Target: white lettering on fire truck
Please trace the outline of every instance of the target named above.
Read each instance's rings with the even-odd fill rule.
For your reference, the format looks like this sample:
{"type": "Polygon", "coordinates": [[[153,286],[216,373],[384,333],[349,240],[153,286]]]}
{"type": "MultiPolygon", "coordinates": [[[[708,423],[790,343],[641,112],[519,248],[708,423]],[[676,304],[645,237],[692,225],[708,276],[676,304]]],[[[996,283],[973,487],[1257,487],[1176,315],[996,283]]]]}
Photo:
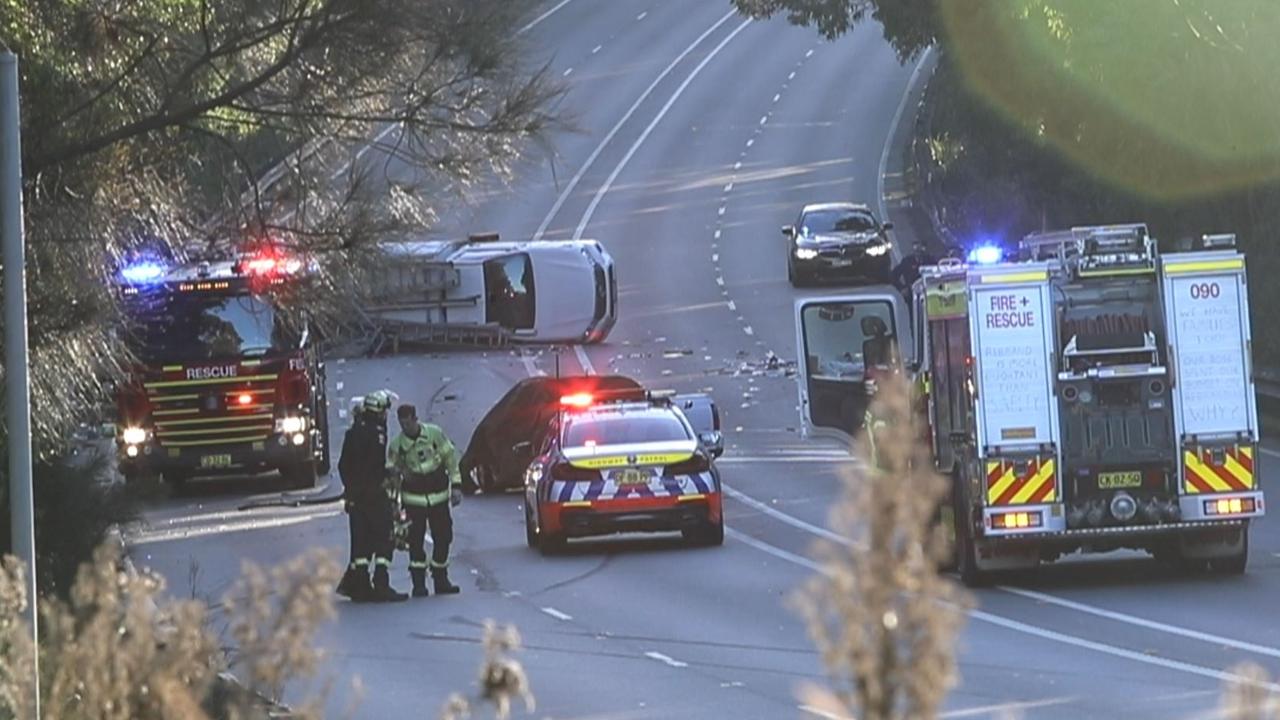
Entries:
{"type": "Polygon", "coordinates": [[[225,366],[215,366],[195,368],[187,368],[186,373],[187,379],[229,378],[238,376],[238,365],[227,365],[225,366]]]}

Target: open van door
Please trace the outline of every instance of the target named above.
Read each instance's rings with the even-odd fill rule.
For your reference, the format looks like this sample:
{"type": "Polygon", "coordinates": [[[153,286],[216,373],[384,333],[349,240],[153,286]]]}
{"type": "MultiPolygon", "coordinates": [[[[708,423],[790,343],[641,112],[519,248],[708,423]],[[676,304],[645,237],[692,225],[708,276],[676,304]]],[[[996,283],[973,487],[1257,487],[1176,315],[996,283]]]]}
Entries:
{"type": "Polygon", "coordinates": [[[881,349],[887,342],[896,348],[896,357],[908,369],[913,365],[916,355],[906,304],[902,296],[891,288],[875,287],[848,294],[803,298],[795,303],[800,410],[805,435],[838,437],[849,442],[861,427],[868,400],[865,385],[869,363],[873,368],[883,357],[881,349]]]}

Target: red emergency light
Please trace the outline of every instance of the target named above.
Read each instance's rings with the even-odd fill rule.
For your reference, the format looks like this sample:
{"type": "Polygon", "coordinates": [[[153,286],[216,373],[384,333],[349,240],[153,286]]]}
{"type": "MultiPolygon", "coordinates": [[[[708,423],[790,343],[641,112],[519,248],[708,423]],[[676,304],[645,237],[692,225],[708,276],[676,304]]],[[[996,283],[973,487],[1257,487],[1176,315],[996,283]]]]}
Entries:
{"type": "Polygon", "coordinates": [[[242,406],[246,406],[251,404],[253,400],[252,395],[248,393],[243,393],[238,396],[236,400],[238,404],[242,406]]]}
{"type": "Polygon", "coordinates": [[[590,393],[582,392],[563,396],[560,399],[560,404],[565,407],[584,408],[590,407],[594,402],[594,396],[590,393]]]}
{"type": "Polygon", "coordinates": [[[258,251],[240,261],[240,273],[262,277],[294,274],[301,270],[303,263],[300,259],[269,249],[258,251]]]}

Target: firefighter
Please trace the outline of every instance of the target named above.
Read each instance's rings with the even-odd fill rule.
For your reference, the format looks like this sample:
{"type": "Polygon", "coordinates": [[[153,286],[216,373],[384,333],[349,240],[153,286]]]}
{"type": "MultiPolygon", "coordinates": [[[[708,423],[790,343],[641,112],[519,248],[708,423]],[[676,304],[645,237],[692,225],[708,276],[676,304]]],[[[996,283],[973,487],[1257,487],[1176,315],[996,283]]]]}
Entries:
{"type": "Polygon", "coordinates": [[[336,589],[338,593],[357,602],[375,601],[380,602],[407,600],[407,595],[396,591],[389,585],[389,569],[392,553],[392,508],[384,488],[385,470],[384,458],[387,441],[386,415],[391,403],[391,392],[380,390],[367,394],[362,401],[352,425],[346,432],[338,467],[344,487],[344,506],[349,518],[351,557],[349,566],[336,589]],[[372,563],[374,581],[370,584],[369,567],[372,563]]]}
{"type": "Polygon", "coordinates": [[[448,572],[450,546],[453,536],[451,506],[457,506],[462,501],[461,480],[457,450],[441,429],[434,424],[419,422],[414,405],[406,404],[398,408],[397,415],[402,431],[392,442],[388,452],[388,464],[399,481],[401,500],[410,521],[408,541],[410,557],[410,573],[413,583],[412,596],[427,597],[426,575],[429,568],[436,594],[457,594],[461,589],[449,581],[448,572]],[[423,543],[429,525],[433,547],[431,559],[427,559],[423,543]]]}
{"type": "Polygon", "coordinates": [[[912,253],[904,257],[892,271],[890,277],[891,283],[903,294],[909,296],[913,285],[920,276],[920,271],[922,267],[938,264],[938,259],[928,251],[926,245],[920,241],[916,241],[913,245],[912,253]]]}

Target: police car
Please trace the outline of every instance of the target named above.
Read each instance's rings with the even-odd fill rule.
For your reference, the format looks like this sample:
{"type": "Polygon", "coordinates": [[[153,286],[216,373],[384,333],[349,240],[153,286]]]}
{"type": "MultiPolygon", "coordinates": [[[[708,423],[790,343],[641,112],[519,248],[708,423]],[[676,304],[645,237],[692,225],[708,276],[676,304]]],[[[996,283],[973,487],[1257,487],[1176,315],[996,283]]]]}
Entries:
{"type": "MultiPolygon", "coordinates": [[[[629,532],[680,531],[686,540],[697,545],[722,545],[724,533],[720,479],[714,461],[723,451],[723,439],[718,428],[718,414],[707,396],[654,391],[623,392],[600,397],[586,392],[561,397],[561,406],[525,474],[526,539],[529,546],[547,554],[562,549],[570,538],[629,532]],[[689,414],[699,419],[699,427],[690,421],[689,414]]],[[[531,455],[535,450],[523,442],[517,449],[531,455]]]]}

